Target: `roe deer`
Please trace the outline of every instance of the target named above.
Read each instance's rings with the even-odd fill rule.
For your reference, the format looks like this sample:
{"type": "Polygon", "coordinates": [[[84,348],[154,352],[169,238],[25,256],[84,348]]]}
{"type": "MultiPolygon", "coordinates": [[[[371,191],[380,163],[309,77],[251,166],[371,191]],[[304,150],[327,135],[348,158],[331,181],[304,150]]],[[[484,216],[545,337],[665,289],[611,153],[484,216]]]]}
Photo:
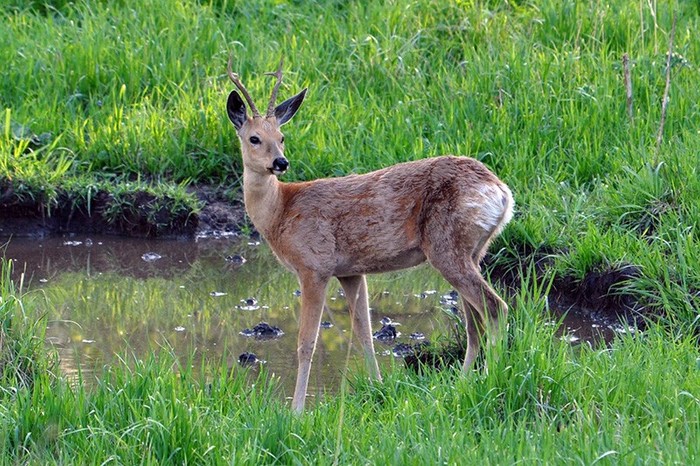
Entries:
{"type": "Polygon", "coordinates": [[[480,162],[468,157],[444,156],[402,163],[367,174],[292,183],[282,183],[276,178],[288,169],[289,163],[284,154],[284,137],[279,128],[294,116],[305,98],[306,89],[275,107],[275,101],[282,78],[282,61],[275,75],[276,80],[265,117],[261,115],[237,74],[233,73],[229,59],[228,75],[245,99],[252,115],[247,114],[246,104],[235,90],[228,95],[227,112],[240,140],[243,164],[243,191],[246,211],[281,263],[297,275],[301,289],[301,310],[298,340],[298,369],[292,408],[303,412],[312,358],[316,344],[329,279],[336,277],[344,290],[352,320],[353,331],[362,345],[371,377],[381,380],[373,345],[365,274],[385,272],[415,266],[427,260],[461,294],[467,334],[467,349],[463,370],[469,370],[479,350],[481,335],[487,330],[497,337],[499,319],[506,316],[508,307],[481,276],[479,264],[490,242],[512,217],[513,201],[510,189],[480,162]]]}

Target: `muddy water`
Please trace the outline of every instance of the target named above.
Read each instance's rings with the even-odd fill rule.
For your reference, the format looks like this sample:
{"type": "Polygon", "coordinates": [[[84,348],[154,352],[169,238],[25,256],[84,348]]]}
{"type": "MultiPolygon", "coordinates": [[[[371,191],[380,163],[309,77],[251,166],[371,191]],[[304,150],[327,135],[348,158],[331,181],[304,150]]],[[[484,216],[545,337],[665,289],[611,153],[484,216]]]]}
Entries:
{"type": "MultiPolygon", "coordinates": [[[[144,359],[153,349],[172,351],[184,360],[194,353],[193,365],[203,360],[238,367],[239,354],[250,351],[263,361],[268,371],[280,377],[286,394],[292,394],[296,365],[296,339],[299,305],[298,286],[293,276],[281,268],[265,245],[238,238],[201,239],[195,242],[167,241],[102,237],[73,236],[60,238],[0,240],[5,257],[14,261],[14,281],[28,293],[23,300],[33,303],[31,308],[48,315],[47,341],[59,351],[62,369],[68,377],[81,372],[83,380],[90,382],[107,365],[128,354],[144,359]],[[281,336],[266,339],[243,335],[262,321],[284,332],[281,336]]],[[[389,370],[396,362],[391,349],[398,343],[416,343],[415,334],[423,334],[427,340],[450,334],[449,299],[450,287],[427,266],[405,272],[371,277],[369,285],[373,330],[379,330],[384,316],[400,324],[397,341],[375,344],[383,370],[389,370]]],[[[358,344],[351,347],[350,322],[345,302],[336,281],[329,288],[328,310],[324,314],[309,392],[316,395],[337,389],[345,371],[364,367],[358,344]]],[[[563,338],[574,343],[609,337],[611,330],[570,312],[563,320],[563,338]]]]}

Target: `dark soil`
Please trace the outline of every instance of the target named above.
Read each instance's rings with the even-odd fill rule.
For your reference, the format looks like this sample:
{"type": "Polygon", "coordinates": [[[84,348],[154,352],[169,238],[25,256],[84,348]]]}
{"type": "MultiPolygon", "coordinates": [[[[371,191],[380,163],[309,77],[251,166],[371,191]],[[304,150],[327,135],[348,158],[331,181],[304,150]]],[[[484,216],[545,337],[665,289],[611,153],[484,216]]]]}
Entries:
{"type": "Polygon", "coordinates": [[[248,337],[252,337],[264,340],[278,338],[285,334],[279,327],[273,326],[265,322],[261,322],[255,325],[252,329],[247,328],[240,332],[241,335],[248,337]]]}
{"type": "Polygon", "coordinates": [[[624,292],[624,286],[632,280],[641,277],[641,272],[638,267],[630,265],[623,265],[618,267],[591,271],[581,281],[566,277],[556,280],[549,296],[553,301],[553,305],[561,309],[574,308],[583,310],[602,319],[613,317],[621,320],[633,327],[640,328],[645,326],[644,314],[648,311],[634,295],[624,292]]]}
{"type": "Polygon", "coordinates": [[[71,233],[82,234],[102,234],[150,238],[194,238],[198,236],[213,236],[239,233],[246,223],[243,203],[239,200],[228,200],[222,190],[207,186],[196,187],[192,189],[203,207],[197,212],[177,205],[167,198],[159,198],[147,192],[137,191],[122,196],[118,199],[104,191],[99,191],[90,199],[89,206],[83,201],[66,194],[59,193],[57,201],[50,205],[28,196],[19,196],[14,193],[12,186],[3,183],[0,187],[0,236],[44,237],[71,233]]]}
{"type": "Polygon", "coordinates": [[[196,236],[215,236],[233,234],[240,234],[243,228],[248,226],[244,206],[241,192],[232,200],[222,191],[212,187],[206,186],[201,186],[193,189],[203,206],[196,216],[197,227],[196,232],[196,236]]]}
{"type": "MultiPolygon", "coordinates": [[[[641,270],[636,266],[624,264],[613,267],[600,268],[589,271],[583,279],[566,276],[555,278],[549,291],[548,297],[551,307],[562,310],[569,310],[591,316],[602,323],[620,322],[641,329],[645,326],[645,314],[649,312],[637,296],[625,291],[625,285],[641,276],[641,270]]],[[[517,249],[517,255],[514,259],[521,263],[534,263],[534,273],[541,281],[552,261],[553,250],[536,250],[522,246],[517,249]]],[[[490,263],[490,257],[486,256],[485,265],[491,269],[491,278],[504,286],[509,294],[513,294],[522,286],[519,268],[507,268],[490,263]]]]}
{"type": "Polygon", "coordinates": [[[394,325],[388,324],[383,325],[379,331],[373,333],[374,338],[380,341],[392,341],[396,339],[398,335],[398,333],[394,325]]]}

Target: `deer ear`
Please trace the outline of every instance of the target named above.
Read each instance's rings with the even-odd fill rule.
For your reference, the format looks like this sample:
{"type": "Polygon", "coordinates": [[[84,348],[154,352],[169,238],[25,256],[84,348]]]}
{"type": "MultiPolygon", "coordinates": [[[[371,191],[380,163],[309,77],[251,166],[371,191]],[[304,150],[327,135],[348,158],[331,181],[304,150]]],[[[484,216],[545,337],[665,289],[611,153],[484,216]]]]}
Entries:
{"type": "Polygon", "coordinates": [[[281,126],[290,120],[296,113],[304,100],[307,89],[306,87],[298,94],[290,98],[278,105],[275,109],[275,116],[279,125],[281,126]]]}
{"type": "Polygon", "coordinates": [[[248,118],[245,105],[239,94],[234,90],[229,94],[227,102],[227,113],[230,120],[236,129],[239,130],[248,118]]]}

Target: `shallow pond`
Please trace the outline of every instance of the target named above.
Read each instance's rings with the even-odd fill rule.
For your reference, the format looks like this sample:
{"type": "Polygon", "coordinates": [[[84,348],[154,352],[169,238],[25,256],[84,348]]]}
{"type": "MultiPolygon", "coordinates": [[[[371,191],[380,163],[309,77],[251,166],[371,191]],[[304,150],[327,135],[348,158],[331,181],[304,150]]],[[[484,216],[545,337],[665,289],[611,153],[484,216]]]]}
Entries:
{"type": "MultiPolygon", "coordinates": [[[[297,282],[293,275],[282,268],[265,245],[245,238],[221,238],[192,241],[169,241],[103,237],[72,236],[37,240],[22,238],[0,240],[4,256],[14,261],[13,279],[27,294],[23,300],[33,303],[31,308],[48,315],[47,340],[59,351],[61,368],[68,377],[80,372],[86,383],[98,376],[102,367],[128,354],[142,359],[154,349],[168,350],[185,359],[194,353],[193,365],[203,360],[237,367],[239,355],[250,351],[263,361],[268,371],[280,377],[286,396],[292,393],[296,367],[296,337],[300,302],[297,282]],[[258,338],[248,335],[262,321],[280,329],[284,334],[273,338],[258,338]]],[[[396,362],[392,350],[397,343],[415,344],[422,334],[427,340],[451,335],[450,286],[430,268],[426,266],[402,272],[369,277],[369,288],[373,330],[378,332],[385,317],[401,324],[397,328],[400,334],[395,341],[375,343],[382,370],[388,370],[396,362]]],[[[363,367],[360,347],[355,341],[349,353],[351,323],[338,282],[331,282],[328,303],[314,361],[309,394],[336,391],[347,367],[351,370],[363,367]]],[[[564,318],[565,339],[575,342],[609,336],[611,330],[571,313],[564,318]]]]}

